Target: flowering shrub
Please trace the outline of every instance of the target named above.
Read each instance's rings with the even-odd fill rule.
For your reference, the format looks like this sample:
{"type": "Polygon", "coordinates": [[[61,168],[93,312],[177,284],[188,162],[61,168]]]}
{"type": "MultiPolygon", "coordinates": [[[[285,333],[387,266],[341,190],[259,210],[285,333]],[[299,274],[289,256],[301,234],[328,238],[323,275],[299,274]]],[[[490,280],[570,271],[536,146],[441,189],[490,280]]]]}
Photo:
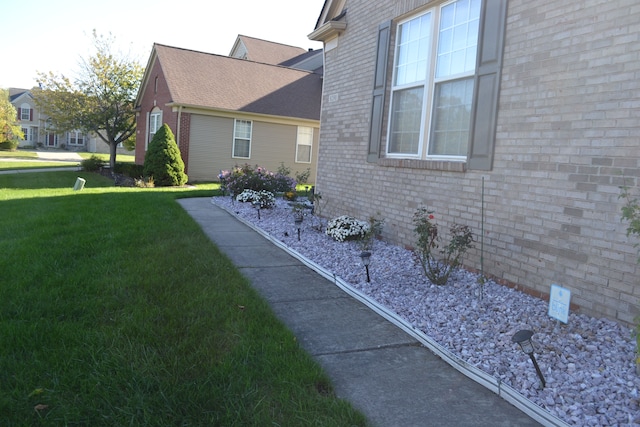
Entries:
{"type": "Polygon", "coordinates": [[[342,242],[346,240],[353,240],[362,239],[368,233],[370,226],[369,222],[359,220],[349,216],[344,215],[333,219],[327,223],[326,233],[337,241],[342,242]]]}
{"type": "Polygon", "coordinates": [[[473,236],[470,227],[454,224],[450,227],[451,240],[444,248],[440,249],[440,237],[433,213],[425,208],[419,208],[414,215],[413,220],[415,226],[414,230],[418,236],[417,245],[415,252],[422,266],[424,273],[431,282],[437,285],[445,285],[453,269],[459,265],[461,256],[470,248],[473,247],[473,236]],[[435,253],[439,253],[442,259],[441,261],[437,259],[435,253]]]}
{"type": "Polygon", "coordinates": [[[279,173],[274,173],[256,165],[254,168],[246,164],[242,166],[236,166],[230,171],[221,171],[218,177],[220,181],[222,190],[229,193],[233,196],[239,195],[242,191],[247,189],[257,191],[265,190],[273,193],[282,192],[295,191],[296,183],[294,179],[279,173]]]}
{"type": "Polygon", "coordinates": [[[255,203],[259,205],[261,209],[269,209],[274,207],[276,203],[275,197],[271,192],[264,190],[259,191],[249,190],[245,190],[236,197],[236,201],[245,202],[255,203]]]}

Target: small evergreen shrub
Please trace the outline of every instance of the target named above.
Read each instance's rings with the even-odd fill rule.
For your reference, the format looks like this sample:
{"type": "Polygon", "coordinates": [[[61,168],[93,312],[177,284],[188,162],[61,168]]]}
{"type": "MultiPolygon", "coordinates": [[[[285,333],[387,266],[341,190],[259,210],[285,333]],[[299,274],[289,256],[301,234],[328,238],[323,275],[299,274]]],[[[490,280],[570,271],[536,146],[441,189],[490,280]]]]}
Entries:
{"type": "Polygon", "coordinates": [[[105,166],[106,163],[99,157],[95,155],[93,155],[89,158],[81,161],[81,166],[84,171],[90,172],[94,172],[98,171],[105,166]]]}
{"type": "Polygon", "coordinates": [[[180,186],[186,184],[188,178],[184,171],[184,163],[182,159],[172,131],[165,122],[154,136],[150,142],[145,158],[143,171],[146,178],[152,177],[156,186],[180,186]]]}

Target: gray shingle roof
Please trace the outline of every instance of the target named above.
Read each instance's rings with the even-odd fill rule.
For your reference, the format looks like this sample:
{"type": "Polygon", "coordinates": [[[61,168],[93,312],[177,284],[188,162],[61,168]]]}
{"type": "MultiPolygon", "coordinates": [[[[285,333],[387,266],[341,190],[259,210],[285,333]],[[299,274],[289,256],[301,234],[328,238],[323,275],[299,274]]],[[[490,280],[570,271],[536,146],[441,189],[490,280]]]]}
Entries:
{"type": "Polygon", "coordinates": [[[166,79],[173,103],[179,105],[197,106],[207,108],[319,120],[322,85],[322,77],[309,72],[229,57],[155,44],[154,48],[166,79]]]}
{"type": "Polygon", "coordinates": [[[263,40],[243,35],[239,35],[238,37],[242,42],[244,44],[247,51],[247,59],[253,61],[276,65],[281,64],[286,61],[304,54],[306,50],[301,48],[263,40]]]}

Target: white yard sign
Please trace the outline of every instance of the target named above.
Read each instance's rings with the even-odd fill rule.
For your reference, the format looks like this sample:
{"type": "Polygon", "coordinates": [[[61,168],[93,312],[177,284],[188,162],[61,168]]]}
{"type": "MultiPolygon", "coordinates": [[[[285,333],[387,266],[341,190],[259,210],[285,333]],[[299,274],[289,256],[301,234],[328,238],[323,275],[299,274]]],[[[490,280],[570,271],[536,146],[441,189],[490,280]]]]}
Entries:
{"type": "Polygon", "coordinates": [[[551,287],[548,314],[549,316],[565,323],[568,323],[568,318],[570,303],[571,292],[567,289],[552,283],[551,287]]]}

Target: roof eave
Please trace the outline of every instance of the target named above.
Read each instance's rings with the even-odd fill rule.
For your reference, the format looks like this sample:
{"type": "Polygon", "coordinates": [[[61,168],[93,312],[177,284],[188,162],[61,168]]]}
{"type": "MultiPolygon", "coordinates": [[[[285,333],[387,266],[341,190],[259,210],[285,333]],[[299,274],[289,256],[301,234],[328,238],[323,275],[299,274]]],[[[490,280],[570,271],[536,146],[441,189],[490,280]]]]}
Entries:
{"type": "Polygon", "coordinates": [[[313,32],[307,36],[310,40],[317,41],[326,41],[331,39],[337,36],[346,29],[347,23],[343,21],[328,21],[313,32]]]}

